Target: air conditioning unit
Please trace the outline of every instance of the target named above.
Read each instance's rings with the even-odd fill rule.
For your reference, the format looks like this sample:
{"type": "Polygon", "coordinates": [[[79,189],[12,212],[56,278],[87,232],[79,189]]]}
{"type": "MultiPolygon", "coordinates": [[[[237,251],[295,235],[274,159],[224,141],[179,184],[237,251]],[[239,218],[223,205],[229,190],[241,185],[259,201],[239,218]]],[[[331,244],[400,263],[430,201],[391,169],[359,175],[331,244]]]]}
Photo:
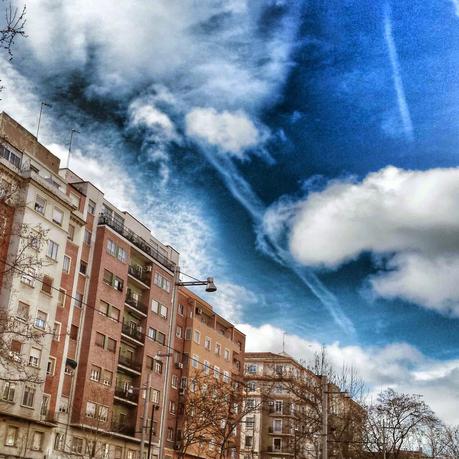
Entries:
{"type": "Polygon", "coordinates": [[[179,369],[183,369],[183,363],[180,362],[176,362],[175,365],[176,368],[179,369]]]}
{"type": "Polygon", "coordinates": [[[151,265],[147,265],[145,268],[145,272],[152,272],[152,267],[151,265]]]}

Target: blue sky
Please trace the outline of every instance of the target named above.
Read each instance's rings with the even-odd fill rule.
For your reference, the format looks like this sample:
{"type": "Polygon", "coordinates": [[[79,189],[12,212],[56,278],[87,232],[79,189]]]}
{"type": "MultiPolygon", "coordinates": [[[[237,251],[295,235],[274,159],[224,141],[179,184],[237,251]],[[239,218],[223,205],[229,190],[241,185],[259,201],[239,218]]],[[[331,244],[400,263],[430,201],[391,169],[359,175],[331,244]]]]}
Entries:
{"type": "Polygon", "coordinates": [[[306,360],[323,342],[337,366],[343,361],[355,365],[374,388],[393,387],[420,392],[446,420],[459,422],[451,400],[459,401],[458,375],[459,257],[459,172],[456,168],[459,143],[459,4],[454,0],[425,1],[323,0],[298,1],[268,0],[136,1],[114,8],[109,0],[36,1],[28,6],[27,39],[17,43],[13,62],[2,61],[1,77],[6,87],[2,97],[3,108],[34,132],[41,99],[54,104],[44,115],[40,140],[64,159],[70,129],[80,129],[70,166],[102,187],[114,203],[141,216],[159,238],[180,250],[184,271],[194,275],[214,275],[220,289],[209,301],[248,333],[250,349],[281,351],[282,333],[287,332],[287,351],[306,360]]]}

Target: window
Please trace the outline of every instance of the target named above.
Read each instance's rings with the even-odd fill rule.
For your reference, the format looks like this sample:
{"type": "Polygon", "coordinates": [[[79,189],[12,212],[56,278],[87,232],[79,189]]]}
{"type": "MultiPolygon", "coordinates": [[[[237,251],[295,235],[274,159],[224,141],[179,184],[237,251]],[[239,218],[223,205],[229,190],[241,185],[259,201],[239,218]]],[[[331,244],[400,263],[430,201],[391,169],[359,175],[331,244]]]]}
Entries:
{"type": "Polygon", "coordinates": [[[24,388],[22,403],[23,406],[28,407],[33,407],[34,403],[34,399],[36,390],[34,385],[26,384],[24,388]]]}
{"type": "Polygon", "coordinates": [[[98,407],[98,418],[99,420],[104,422],[107,421],[108,417],[109,411],[108,407],[100,405],[98,407]]]}
{"type": "Polygon", "coordinates": [[[100,367],[93,365],[92,365],[89,379],[93,381],[99,382],[101,377],[101,371],[102,371],[101,367],[100,367]]]}
{"type": "Polygon", "coordinates": [[[253,444],[253,436],[245,436],[245,448],[251,448],[253,444]]]}
{"type": "Polygon", "coordinates": [[[247,371],[248,373],[253,374],[257,373],[257,365],[255,364],[248,364],[247,367],[247,371]]]}
{"type": "Polygon", "coordinates": [[[5,438],[5,446],[16,446],[17,441],[18,437],[18,433],[19,429],[17,427],[13,426],[7,426],[5,438]]]}
{"type": "Polygon", "coordinates": [[[59,245],[53,241],[52,240],[48,240],[47,253],[46,253],[48,257],[56,261],[57,260],[59,245]]]}
{"type": "Polygon", "coordinates": [[[128,258],[127,252],[122,248],[120,247],[118,247],[117,256],[118,260],[124,263],[126,263],[128,258]]]}
{"type": "Polygon", "coordinates": [[[149,338],[150,338],[162,344],[165,344],[166,339],[166,335],[151,327],[149,327],[148,334],[149,338]]]}
{"type": "Polygon", "coordinates": [[[74,240],[75,226],[70,224],[69,223],[68,232],[67,238],[71,241],[73,241],[74,240]]]}
{"type": "Polygon", "coordinates": [[[53,213],[53,219],[52,217],[53,222],[61,226],[63,222],[64,213],[59,209],[55,207],[54,206],[53,213]]]}
{"type": "Polygon", "coordinates": [[[187,328],[185,331],[185,339],[187,340],[191,340],[192,334],[192,330],[191,328],[187,328]]]}
{"type": "Polygon", "coordinates": [[[22,343],[18,340],[14,340],[13,338],[10,343],[10,348],[11,352],[15,355],[12,356],[15,361],[17,359],[16,355],[17,356],[19,357],[18,361],[19,361],[21,352],[22,352],[22,343]]]}
{"type": "Polygon", "coordinates": [[[83,242],[88,245],[91,245],[92,237],[92,233],[86,229],[85,228],[84,234],[84,238],[83,242]]]}
{"type": "Polygon", "coordinates": [[[40,366],[41,354],[41,350],[36,348],[31,348],[29,358],[29,365],[34,367],[38,367],[40,366]]]}
{"type": "Polygon", "coordinates": [[[56,433],[54,445],[54,450],[59,451],[64,451],[65,447],[65,437],[64,433],[56,433]]]}
{"type": "Polygon", "coordinates": [[[44,394],[43,395],[40,411],[41,416],[47,416],[49,408],[50,395],[44,394]]]}
{"type": "Polygon", "coordinates": [[[178,376],[174,374],[172,376],[171,384],[172,388],[177,389],[178,387],[178,376]]]}
{"type": "Polygon", "coordinates": [[[276,451],[281,451],[282,449],[282,439],[280,438],[274,438],[273,441],[273,450],[276,451]]]}
{"type": "Polygon", "coordinates": [[[80,196],[77,195],[73,193],[70,193],[70,200],[73,205],[78,209],[79,209],[80,205],[80,196]]]}
{"type": "Polygon", "coordinates": [[[219,379],[220,372],[220,368],[216,366],[214,366],[214,377],[215,379],[219,379]]]}
{"type": "Polygon", "coordinates": [[[206,336],[204,345],[205,349],[209,350],[210,352],[211,348],[211,338],[206,336]]]}
{"type": "Polygon", "coordinates": [[[18,305],[17,312],[16,316],[20,319],[26,321],[30,320],[29,319],[29,314],[30,306],[27,304],[23,302],[19,301],[18,305]]]}
{"type": "Polygon", "coordinates": [[[253,429],[255,425],[255,418],[253,417],[247,417],[245,421],[246,427],[248,429],[253,429]]]}
{"type": "Polygon", "coordinates": [[[155,359],[154,362],[154,371],[159,374],[162,374],[163,368],[163,363],[160,361],[155,359]]]}
{"type": "Polygon", "coordinates": [[[58,306],[63,307],[65,302],[66,291],[62,289],[59,289],[58,294],[58,306]]]}
{"type": "Polygon", "coordinates": [[[52,295],[53,283],[53,278],[49,277],[51,276],[44,275],[42,281],[42,286],[41,291],[49,295],[52,295]]]}
{"type": "Polygon", "coordinates": [[[108,337],[107,342],[107,344],[106,349],[110,352],[115,353],[116,351],[116,340],[113,339],[108,337]]]}
{"type": "Polygon", "coordinates": [[[54,375],[56,363],[56,359],[53,357],[49,357],[48,363],[47,366],[47,374],[50,375],[54,375]]]}
{"type": "Polygon", "coordinates": [[[110,304],[102,300],[100,300],[98,307],[98,311],[102,314],[108,316],[110,309],[110,304]]]}
{"type": "Polygon", "coordinates": [[[160,305],[159,302],[153,299],[151,303],[151,308],[152,312],[156,313],[157,315],[159,312],[160,305]]]}
{"type": "Polygon", "coordinates": [[[102,334],[98,332],[96,332],[95,344],[100,347],[104,348],[105,346],[105,335],[102,334]]]}
{"type": "Polygon", "coordinates": [[[168,308],[165,306],[161,304],[160,307],[160,316],[164,318],[167,318],[168,312],[168,308]]]}
{"type": "Polygon", "coordinates": [[[194,342],[198,344],[200,344],[200,332],[198,330],[194,330],[194,342]]]}
{"type": "Polygon", "coordinates": [[[83,443],[83,438],[75,437],[72,438],[71,450],[72,452],[80,454],[83,452],[83,447],[84,441],[83,443]]]}
{"type": "Polygon", "coordinates": [[[218,343],[216,343],[215,346],[215,354],[219,356],[221,355],[221,345],[218,343]]]}
{"type": "Polygon", "coordinates": [[[37,311],[37,316],[34,323],[35,327],[43,330],[45,329],[47,318],[47,314],[41,311],[37,311]]]}
{"type": "Polygon", "coordinates": [[[109,313],[109,317],[114,320],[118,322],[120,318],[120,310],[117,308],[113,306],[111,306],[109,313]]]}
{"type": "Polygon", "coordinates": [[[209,361],[205,360],[204,359],[203,365],[203,369],[205,374],[209,374],[210,370],[210,365],[209,361]]]}
{"type": "Polygon", "coordinates": [[[155,272],[154,277],[154,281],[155,285],[168,292],[170,292],[171,288],[171,282],[168,280],[163,276],[157,272],[155,272]]]}
{"type": "Polygon", "coordinates": [[[107,241],[107,245],[106,249],[108,254],[115,257],[120,261],[124,263],[126,263],[128,258],[128,254],[127,253],[123,248],[119,246],[113,241],[109,239],[107,241]]]}
{"type": "Polygon", "coordinates": [[[34,210],[43,215],[45,214],[46,206],[46,200],[40,196],[38,194],[35,199],[34,210]]]}
{"type": "Polygon", "coordinates": [[[88,265],[86,261],[81,260],[80,262],[80,266],[79,271],[81,274],[86,275],[87,273],[87,269],[88,265]]]}
{"type": "Polygon", "coordinates": [[[113,372],[112,372],[108,370],[104,370],[103,373],[103,384],[109,386],[111,386],[113,381],[113,372]]]}
{"type": "Polygon", "coordinates": [[[107,247],[106,249],[108,254],[113,255],[111,256],[116,256],[116,245],[113,240],[108,239],[107,242],[107,247]]]}
{"type": "Polygon", "coordinates": [[[83,294],[79,292],[76,292],[75,295],[74,306],[80,308],[82,308],[83,302],[83,294]]]}
{"type": "Polygon", "coordinates": [[[225,348],[224,353],[224,359],[228,361],[230,360],[230,352],[229,350],[225,348]]]}
{"type": "Polygon", "coordinates": [[[195,354],[194,353],[192,360],[192,367],[194,368],[198,368],[199,366],[199,355],[195,354]]]}
{"type": "Polygon", "coordinates": [[[174,429],[170,427],[168,427],[167,432],[167,440],[170,441],[174,441],[174,429]]]}
{"type": "Polygon", "coordinates": [[[276,400],[274,404],[274,411],[281,414],[283,406],[283,402],[280,400],[276,400]]]}
{"type": "Polygon", "coordinates": [[[77,340],[78,336],[79,330],[78,326],[72,324],[71,326],[70,335],[70,339],[75,340],[77,340]]]}
{"type": "Polygon", "coordinates": [[[93,418],[97,417],[96,416],[96,404],[88,401],[86,405],[86,417],[93,418]]]}
{"type": "Polygon", "coordinates": [[[183,304],[179,304],[178,307],[178,314],[182,316],[184,315],[184,306],[183,304]]]}
{"type": "Polygon", "coordinates": [[[282,420],[280,419],[276,419],[274,420],[273,421],[273,432],[279,433],[277,432],[282,432],[282,420]]]}
{"type": "Polygon", "coordinates": [[[256,382],[254,381],[249,381],[247,384],[247,389],[249,392],[253,392],[256,391],[256,382]]]}
{"type": "Polygon", "coordinates": [[[88,213],[92,215],[95,215],[96,205],[96,203],[90,199],[89,198],[88,205],[88,213]]]}
{"type": "Polygon", "coordinates": [[[36,276],[35,271],[33,268],[27,268],[23,271],[25,271],[21,276],[21,282],[26,285],[32,287],[34,286],[35,276],[36,276]]]}
{"type": "Polygon", "coordinates": [[[150,393],[150,400],[152,403],[159,404],[160,402],[160,391],[155,389],[151,388],[150,393]]]}
{"type": "Polygon", "coordinates": [[[250,410],[255,408],[255,399],[247,399],[246,401],[246,405],[247,409],[249,409],[250,410]]]}
{"type": "Polygon", "coordinates": [[[182,329],[183,331],[182,327],[178,326],[176,328],[176,337],[181,339],[182,337],[182,329]]]}
{"type": "Polygon", "coordinates": [[[228,371],[224,371],[223,380],[223,382],[228,383],[230,380],[230,376],[228,371]]]}
{"type": "Polygon", "coordinates": [[[169,412],[174,415],[176,414],[176,405],[175,401],[172,401],[172,399],[169,403],[169,412]]]}
{"type": "Polygon", "coordinates": [[[12,402],[14,401],[15,392],[16,388],[16,384],[13,382],[6,381],[3,387],[2,395],[2,399],[3,401],[12,402]]]}

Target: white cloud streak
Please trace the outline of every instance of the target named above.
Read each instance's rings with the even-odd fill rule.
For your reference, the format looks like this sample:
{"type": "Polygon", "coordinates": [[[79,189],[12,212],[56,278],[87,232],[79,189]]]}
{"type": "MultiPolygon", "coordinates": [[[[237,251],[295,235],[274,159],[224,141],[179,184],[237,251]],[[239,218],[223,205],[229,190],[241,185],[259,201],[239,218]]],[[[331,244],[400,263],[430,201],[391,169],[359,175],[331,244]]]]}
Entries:
{"type": "Polygon", "coordinates": [[[459,18],[459,0],[451,0],[452,3],[455,9],[455,13],[459,18]]]}
{"type": "Polygon", "coordinates": [[[407,101],[401,73],[401,68],[397,50],[393,34],[393,29],[390,4],[386,2],[384,10],[384,35],[388,51],[392,72],[392,76],[397,97],[397,101],[400,115],[406,139],[409,141],[414,141],[414,132],[413,125],[409,108],[407,101]]]}

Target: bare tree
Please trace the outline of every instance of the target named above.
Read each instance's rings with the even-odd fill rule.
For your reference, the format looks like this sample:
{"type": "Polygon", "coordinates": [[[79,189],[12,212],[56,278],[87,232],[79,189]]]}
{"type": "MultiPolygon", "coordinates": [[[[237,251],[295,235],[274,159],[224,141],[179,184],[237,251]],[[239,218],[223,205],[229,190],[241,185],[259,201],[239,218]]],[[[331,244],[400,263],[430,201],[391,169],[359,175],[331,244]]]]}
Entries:
{"type": "Polygon", "coordinates": [[[377,402],[369,407],[364,440],[367,451],[377,452],[382,454],[386,453],[386,458],[395,459],[402,457],[403,451],[412,449],[419,444],[419,438],[425,434],[425,430],[430,426],[438,425],[438,420],[431,408],[423,401],[420,395],[397,393],[392,389],[388,389],[378,395],[377,402]]]}
{"type": "MultiPolygon", "coordinates": [[[[4,21],[0,30],[0,46],[8,53],[10,60],[13,58],[12,49],[16,39],[19,37],[25,37],[26,9],[25,4],[21,9],[11,6],[13,5],[9,2],[4,8],[4,21]]],[[[3,4],[8,3],[3,0],[3,4]]]]}

